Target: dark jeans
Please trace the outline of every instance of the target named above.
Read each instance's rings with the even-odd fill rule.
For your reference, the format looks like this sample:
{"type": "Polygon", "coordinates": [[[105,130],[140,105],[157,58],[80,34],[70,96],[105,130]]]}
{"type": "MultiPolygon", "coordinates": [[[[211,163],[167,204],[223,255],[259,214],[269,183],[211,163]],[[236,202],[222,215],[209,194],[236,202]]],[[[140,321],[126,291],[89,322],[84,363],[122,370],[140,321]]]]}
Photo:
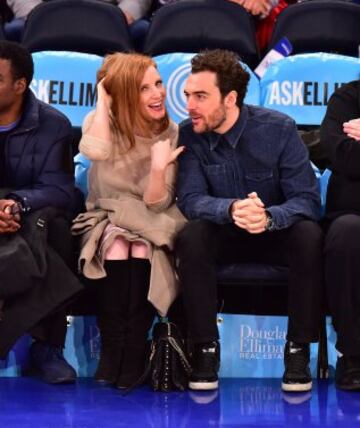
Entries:
{"type": "Polygon", "coordinates": [[[218,339],[218,332],[216,323],[217,307],[217,295],[216,264],[255,262],[289,266],[288,340],[306,343],[317,342],[321,312],[322,282],[322,230],[318,224],[309,220],[299,221],[288,229],[252,235],[232,224],[220,225],[204,220],[197,220],[189,222],[177,237],[175,250],[190,341],[195,343],[206,342],[218,339]]]}
{"type": "Polygon", "coordinates": [[[150,22],[148,20],[144,19],[139,19],[135,21],[129,26],[129,30],[130,36],[132,40],[136,51],[139,52],[143,52],[144,45],[147,33],[150,26],[150,22]]]}
{"type": "MultiPolygon", "coordinates": [[[[64,304],[63,306],[47,316],[29,331],[33,338],[54,346],[64,347],[67,329],[66,311],[67,307],[64,304]]],[[[73,246],[73,239],[70,230],[69,222],[63,218],[58,217],[54,219],[49,225],[48,243],[61,257],[70,268],[75,272],[75,254],[73,246]]]]}
{"type": "Polygon", "coordinates": [[[360,252],[360,215],[348,214],[336,218],[329,226],[325,239],[325,280],[328,303],[332,317],[334,327],[337,333],[337,341],[336,348],[342,353],[346,355],[360,355],[360,252]]]}

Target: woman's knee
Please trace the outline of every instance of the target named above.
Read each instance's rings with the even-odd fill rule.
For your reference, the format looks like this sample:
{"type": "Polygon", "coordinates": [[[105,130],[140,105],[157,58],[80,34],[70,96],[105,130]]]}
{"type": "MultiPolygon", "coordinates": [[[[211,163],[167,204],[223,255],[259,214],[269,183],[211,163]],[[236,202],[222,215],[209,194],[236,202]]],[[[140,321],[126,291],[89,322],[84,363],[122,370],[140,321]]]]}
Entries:
{"type": "Polygon", "coordinates": [[[149,249],[147,245],[143,242],[139,241],[136,241],[131,244],[131,256],[134,258],[146,259],[149,258],[149,249]]]}
{"type": "Polygon", "coordinates": [[[107,250],[105,256],[105,260],[125,260],[129,258],[129,253],[130,243],[125,239],[121,237],[117,237],[113,242],[109,248],[107,250]]]}

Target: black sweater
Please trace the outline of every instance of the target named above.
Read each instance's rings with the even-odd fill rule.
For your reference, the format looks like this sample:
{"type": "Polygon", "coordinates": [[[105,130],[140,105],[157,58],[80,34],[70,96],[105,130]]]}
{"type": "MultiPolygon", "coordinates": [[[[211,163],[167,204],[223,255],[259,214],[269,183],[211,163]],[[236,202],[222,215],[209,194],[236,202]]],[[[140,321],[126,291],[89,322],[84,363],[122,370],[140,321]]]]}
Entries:
{"type": "Polygon", "coordinates": [[[326,208],[326,216],[329,218],[334,218],[346,213],[353,213],[360,214],[360,142],[348,137],[343,131],[343,123],[353,119],[360,118],[360,80],[348,83],[337,90],[330,98],[326,114],[321,126],[320,133],[321,142],[331,164],[330,168],[333,172],[330,179],[328,188],[326,208]]]}

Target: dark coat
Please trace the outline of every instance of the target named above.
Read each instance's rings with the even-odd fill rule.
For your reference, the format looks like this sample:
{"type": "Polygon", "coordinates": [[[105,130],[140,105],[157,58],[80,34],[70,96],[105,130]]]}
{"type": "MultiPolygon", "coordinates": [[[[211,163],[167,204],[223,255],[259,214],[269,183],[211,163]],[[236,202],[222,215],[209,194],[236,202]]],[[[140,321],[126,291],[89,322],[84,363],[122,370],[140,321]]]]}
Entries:
{"type": "Polygon", "coordinates": [[[71,124],[65,116],[52,107],[36,99],[33,93],[29,91],[24,101],[24,108],[20,123],[8,136],[5,146],[5,163],[7,182],[7,187],[14,189],[13,195],[20,199],[27,210],[36,210],[48,206],[69,210],[73,210],[76,204],[77,195],[75,191],[71,157],[71,124]]]}
{"type": "MultiPolygon", "coordinates": [[[[77,203],[77,195],[74,185],[71,156],[71,125],[66,117],[52,107],[36,99],[29,90],[24,100],[23,112],[19,124],[8,136],[5,143],[6,187],[11,190],[9,194],[1,192],[1,196],[20,200],[26,212],[22,216],[22,228],[15,234],[7,234],[0,237],[0,289],[5,300],[0,323],[0,358],[5,358],[8,352],[17,339],[44,318],[66,302],[83,287],[61,257],[49,244],[49,235],[62,244],[70,233],[69,221],[77,203]],[[55,221],[59,216],[63,221],[55,221]],[[52,221],[56,226],[51,228],[52,221]]],[[[63,253],[72,253],[70,248],[63,253]]]]}
{"type": "Polygon", "coordinates": [[[360,214],[360,142],[346,135],[343,130],[343,123],[360,117],[360,80],[343,85],[332,96],[329,101],[325,117],[322,123],[320,130],[321,144],[328,158],[331,163],[329,167],[332,171],[328,186],[326,206],[326,217],[332,219],[344,214],[360,214]]]}

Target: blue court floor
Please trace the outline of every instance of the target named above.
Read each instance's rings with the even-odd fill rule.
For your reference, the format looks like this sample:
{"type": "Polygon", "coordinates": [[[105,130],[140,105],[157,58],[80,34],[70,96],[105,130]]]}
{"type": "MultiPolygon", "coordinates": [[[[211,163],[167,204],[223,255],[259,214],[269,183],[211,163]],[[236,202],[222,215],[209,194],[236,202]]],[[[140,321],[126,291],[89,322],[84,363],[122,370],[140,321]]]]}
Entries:
{"type": "Polygon", "coordinates": [[[0,378],[0,428],[81,428],[152,427],[156,428],[213,427],[325,427],[351,427],[360,425],[360,394],[337,391],[331,381],[315,382],[312,393],[298,394],[285,394],[280,392],[280,379],[222,379],[220,390],[213,392],[197,393],[193,392],[155,393],[146,387],[140,388],[125,396],[113,389],[99,387],[90,379],[80,379],[76,385],[50,386],[30,378],[0,378]]]}

